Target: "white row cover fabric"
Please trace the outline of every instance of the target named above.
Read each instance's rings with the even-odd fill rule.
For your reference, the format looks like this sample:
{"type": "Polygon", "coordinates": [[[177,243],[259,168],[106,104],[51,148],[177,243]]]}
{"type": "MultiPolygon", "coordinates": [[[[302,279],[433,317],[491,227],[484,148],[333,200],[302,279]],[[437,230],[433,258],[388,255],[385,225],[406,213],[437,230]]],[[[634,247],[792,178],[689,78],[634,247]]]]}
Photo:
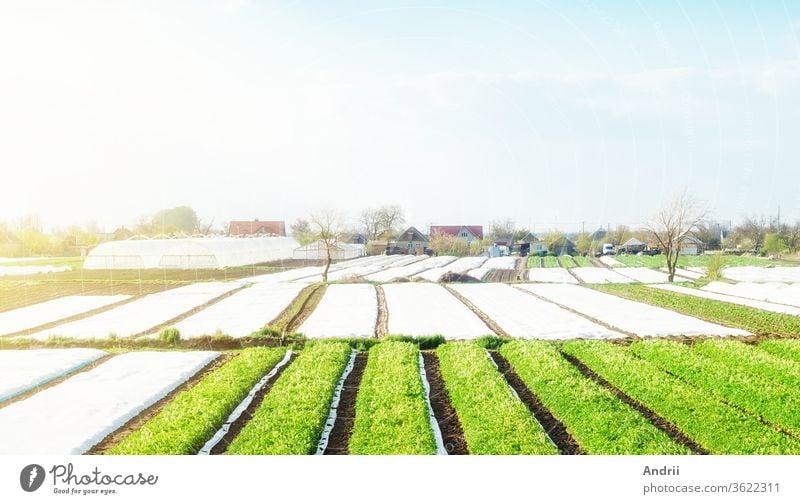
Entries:
{"type": "Polygon", "coordinates": [[[487,261],[487,257],[464,257],[458,259],[443,267],[432,268],[415,275],[411,278],[426,280],[432,282],[438,282],[446,273],[464,274],[468,271],[479,269],[487,261]]]}
{"type": "Polygon", "coordinates": [[[682,294],[689,295],[706,299],[721,301],[759,309],[772,312],[800,316],[800,307],[797,307],[740,297],[697,289],[678,286],[670,284],[662,285],[651,285],[651,287],[682,294]]]}
{"type": "Polygon", "coordinates": [[[617,329],[640,336],[696,336],[700,335],[715,336],[742,336],[751,334],[746,331],[726,327],[650,305],[633,301],[579,286],[560,284],[526,284],[521,287],[542,297],[583,314],[617,329]]]}
{"type": "Polygon", "coordinates": [[[359,284],[334,284],[328,286],[318,306],[297,331],[310,338],[341,337],[374,337],[378,313],[377,296],[375,288],[370,284],[363,283],[359,284]]]}
{"type": "Polygon", "coordinates": [[[291,237],[253,237],[243,238],[221,237],[212,238],[133,240],[115,241],[100,244],[89,253],[84,264],[84,269],[213,269],[262,263],[290,259],[298,243],[291,237]]]}
{"type": "Polygon", "coordinates": [[[747,282],[800,282],[800,267],[769,267],[743,266],[741,267],[728,267],[723,270],[723,276],[734,281],[747,282]]]}
{"type": "Polygon", "coordinates": [[[599,260],[603,263],[611,267],[619,267],[626,266],[621,262],[617,260],[610,256],[605,255],[599,257],[599,260]]]}
{"type": "Polygon", "coordinates": [[[179,330],[181,338],[191,338],[215,335],[218,331],[222,334],[236,338],[248,336],[262,328],[277,317],[297,296],[305,286],[298,283],[281,283],[277,284],[261,283],[242,290],[195,314],[176,324],[175,327],[179,330]]]}
{"type": "Polygon", "coordinates": [[[623,268],[617,268],[615,272],[638,282],[647,284],[664,283],[668,281],[668,275],[660,271],[644,267],[627,267],[623,268]]]}
{"type": "Polygon", "coordinates": [[[723,282],[712,282],[702,288],[702,290],[746,298],[800,307],[800,284],[789,284],[777,282],[759,283],[743,282],[735,284],[730,284],[723,282]]]}
{"type": "Polygon", "coordinates": [[[105,351],[80,348],[76,349],[47,349],[25,350],[0,350],[0,403],[15,396],[47,383],[82,367],[106,355],[105,351]]]}
{"type": "Polygon", "coordinates": [[[7,276],[25,276],[42,274],[68,272],[72,269],[68,266],[58,266],[47,265],[43,266],[0,266],[0,277],[7,276]]]}
{"type": "Polygon", "coordinates": [[[591,267],[577,267],[571,269],[571,272],[577,276],[582,281],[589,284],[598,283],[634,283],[633,280],[620,274],[616,270],[612,270],[607,268],[591,267]]]}
{"type": "Polygon", "coordinates": [[[537,298],[508,285],[500,283],[491,283],[487,284],[454,284],[450,286],[475,305],[512,337],[546,339],[597,338],[623,338],[623,334],[609,329],[546,301],[537,298]]]}
{"type": "Polygon", "coordinates": [[[58,336],[72,338],[90,338],[105,339],[112,333],[120,337],[129,337],[155,328],[240,286],[237,282],[208,282],[189,285],[145,296],[113,309],[96,315],[57,326],[28,336],[37,339],[46,339],[51,336],[58,336]]]}
{"type": "Polygon", "coordinates": [[[390,282],[394,280],[409,278],[417,274],[429,269],[442,267],[456,260],[455,256],[444,256],[430,257],[424,256],[423,260],[413,262],[404,266],[396,266],[367,276],[365,280],[380,282],[390,282]]]}
{"type": "Polygon", "coordinates": [[[549,283],[560,283],[579,284],[578,280],[564,268],[530,268],[528,277],[530,281],[534,282],[549,283]]]}
{"type": "Polygon", "coordinates": [[[127,295],[115,295],[111,296],[68,296],[43,302],[0,313],[0,335],[5,335],[20,332],[54,322],[75,316],[126,300],[132,297],[127,295]]]}
{"type": "Polygon", "coordinates": [[[388,311],[388,332],[393,335],[429,336],[441,335],[448,339],[470,339],[494,333],[475,314],[442,286],[429,283],[401,283],[383,285],[388,311]]]}
{"type": "Polygon", "coordinates": [[[83,454],[110,434],[183,383],[218,356],[219,352],[132,352],[115,357],[87,372],[78,374],[53,387],[4,408],[0,409],[0,454],[49,454],[54,455],[83,454]]]}

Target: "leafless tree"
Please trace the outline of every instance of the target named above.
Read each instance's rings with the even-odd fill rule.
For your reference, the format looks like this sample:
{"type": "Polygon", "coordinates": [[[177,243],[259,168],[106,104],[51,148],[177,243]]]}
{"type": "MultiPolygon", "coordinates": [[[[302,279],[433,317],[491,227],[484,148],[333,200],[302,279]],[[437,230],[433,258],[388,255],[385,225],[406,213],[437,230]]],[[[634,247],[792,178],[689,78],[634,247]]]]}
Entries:
{"type": "Polygon", "coordinates": [[[684,191],[675,196],[671,201],[663,206],[646,226],[647,230],[662,249],[667,260],[668,276],[669,282],[673,282],[678,259],[682,247],[688,240],[699,223],[705,218],[707,211],[696,199],[684,191]]]}
{"type": "Polygon", "coordinates": [[[405,222],[404,211],[399,205],[386,205],[376,208],[369,208],[362,211],[359,217],[359,221],[365,235],[368,240],[377,240],[387,231],[393,234],[400,231],[405,222]]]}
{"type": "Polygon", "coordinates": [[[332,261],[332,251],[335,250],[342,237],[344,227],[343,220],[339,213],[332,209],[326,209],[315,212],[310,215],[309,222],[312,234],[316,240],[320,241],[325,248],[326,254],[326,265],[323,274],[323,281],[327,283],[329,269],[332,261]]]}

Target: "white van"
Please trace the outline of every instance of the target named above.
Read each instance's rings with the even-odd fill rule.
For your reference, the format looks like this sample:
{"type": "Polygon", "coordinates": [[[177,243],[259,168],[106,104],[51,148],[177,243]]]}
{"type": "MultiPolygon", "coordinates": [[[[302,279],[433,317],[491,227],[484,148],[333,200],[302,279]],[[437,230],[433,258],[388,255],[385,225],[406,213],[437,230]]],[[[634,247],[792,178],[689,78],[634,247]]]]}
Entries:
{"type": "Polygon", "coordinates": [[[602,251],[602,255],[613,255],[614,253],[614,245],[611,243],[605,243],[607,244],[603,244],[602,251]]]}

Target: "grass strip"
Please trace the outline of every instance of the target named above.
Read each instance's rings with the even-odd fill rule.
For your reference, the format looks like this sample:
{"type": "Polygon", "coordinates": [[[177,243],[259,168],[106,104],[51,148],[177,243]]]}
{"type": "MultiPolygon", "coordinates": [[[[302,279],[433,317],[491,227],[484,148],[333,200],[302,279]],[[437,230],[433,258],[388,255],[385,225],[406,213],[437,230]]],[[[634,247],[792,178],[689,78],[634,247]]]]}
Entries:
{"type": "Polygon", "coordinates": [[[800,334],[800,317],[766,311],[755,308],[714,300],[651,288],[640,284],[600,284],[589,286],[603,292],[665,308],[727,326],[741,328],[756,334],[771,334],[794,335],[800,334]]]}
{"type": "Polygon", "coordinates": [[[800,363],[800,340],[788,339],[784,340],[766,340],[762,341],[758,344],[758,348],[778,357],[800,363]]]}
{"type": "Polygon", "coordinates": [[[796,434],[800,433],[800,418],[797,414],[800,408],[796,392],[762,377],[744,374],[721,363],[693,352],[688,346],[674,341],[652,340],[644,342],[638,342],[631,345],[632,352],[691,384],[696,386],[766,421],[780,426],[796,434]]]}
{"type": "Polygon", "coordinates": [[[203,445],[222,425],[230,413],[247,395],[252,387],[280,361],[286,349],[274,348],[251,348],[243,350],[231,360],[210,374],[191,389],[181,393],[157,415],[110,450],[109,454],[127,455],[170,454],[176,455],[197,453],[203,445]]]}
{"type": "Polygon", "coordinates": [[[629,350],[618,345],[600,341],[576,340],[564,343],[563,351],[578,359],[615,387],[674,425],[709,452],[721,454],[800,454],[800,442],[762,423],[755,418],[713,397],[708,391],[690,385],[658,368],[655,364],[638,358],[629,350]]]}
{"type": "Polygon", "coordinates": [[[336,385],[350,357],[351,350],[347,342],[319,343],[308,348],[283,372],[250,420],[230,445],[226,453],[233,454],[309,454],[314,452],[325,422],[336,385]]]}
{"type": "Polygon", "coordinates": [[[462,343],[448,343],[439,347],[436,352],[439,359],[441,372],[452,404],[460,420],[470,454],[557,454],[558,450],[526,407],[513,393],[507,382],[490,361],[484,349],[470,342],[462,343]]]}
{"type": "Polygon", "coordinates": [[[565,425],[585,454],[691,454],[690,450],[674,441],[635,410],[622,402],[609,390],[587,378],[564,358],[552,344],[544,341],[522,341],[518,340],[501,346],[500,352],[511,364],[528,387],[552,413],[557,418],[565,425]]]}
{"type": "Polygon", "coordinates": [[[387,341],[371,348],[356,400],[355,419],[349,447],[351,454],[436,454],[436,446],[430,424],[423,386],[419,372],[418,347],[411,343],[387,341]]]}

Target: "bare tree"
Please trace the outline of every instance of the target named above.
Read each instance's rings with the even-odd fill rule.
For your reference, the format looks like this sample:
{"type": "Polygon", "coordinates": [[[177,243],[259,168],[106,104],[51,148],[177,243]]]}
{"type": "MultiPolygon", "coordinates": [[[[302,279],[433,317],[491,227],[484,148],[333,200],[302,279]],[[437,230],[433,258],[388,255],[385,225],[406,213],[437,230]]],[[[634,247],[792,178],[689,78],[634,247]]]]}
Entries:
{"type": "Polygon", "coordinates": [[[368,240],[376,240],[388,231],[393,234],[401,230],[397,229],[401,227],[405,224],[404,211],[399,205],[385,205],[378,208],[369,208],[362,211],[359,217],[359,221],[364,233],[368,240]]]}
{"type": "Polygon", "coordinates": [[[674,197],[672,201],[662,207],[646,227],[648,231],[664,252],[667,261],[668,275],[669,282],[673,282],[678,259],[682,247],[690,237],[698,225],[705,217],[707,212],[697,200],[684,191],[674,197]]]}
{"type": "Polygon", "coordinates": [[[316,240],[320,241],[325,248],[326,254],[326,265],[323,274],[323,281],[327,283],[329,269],[332,261],[332,252],[340,241],[343,233],[344,226],[342,217],[334,210],[330,209],[326,209],[315,212],[310,215],[309,222],[312,234],[316,240]]]}

